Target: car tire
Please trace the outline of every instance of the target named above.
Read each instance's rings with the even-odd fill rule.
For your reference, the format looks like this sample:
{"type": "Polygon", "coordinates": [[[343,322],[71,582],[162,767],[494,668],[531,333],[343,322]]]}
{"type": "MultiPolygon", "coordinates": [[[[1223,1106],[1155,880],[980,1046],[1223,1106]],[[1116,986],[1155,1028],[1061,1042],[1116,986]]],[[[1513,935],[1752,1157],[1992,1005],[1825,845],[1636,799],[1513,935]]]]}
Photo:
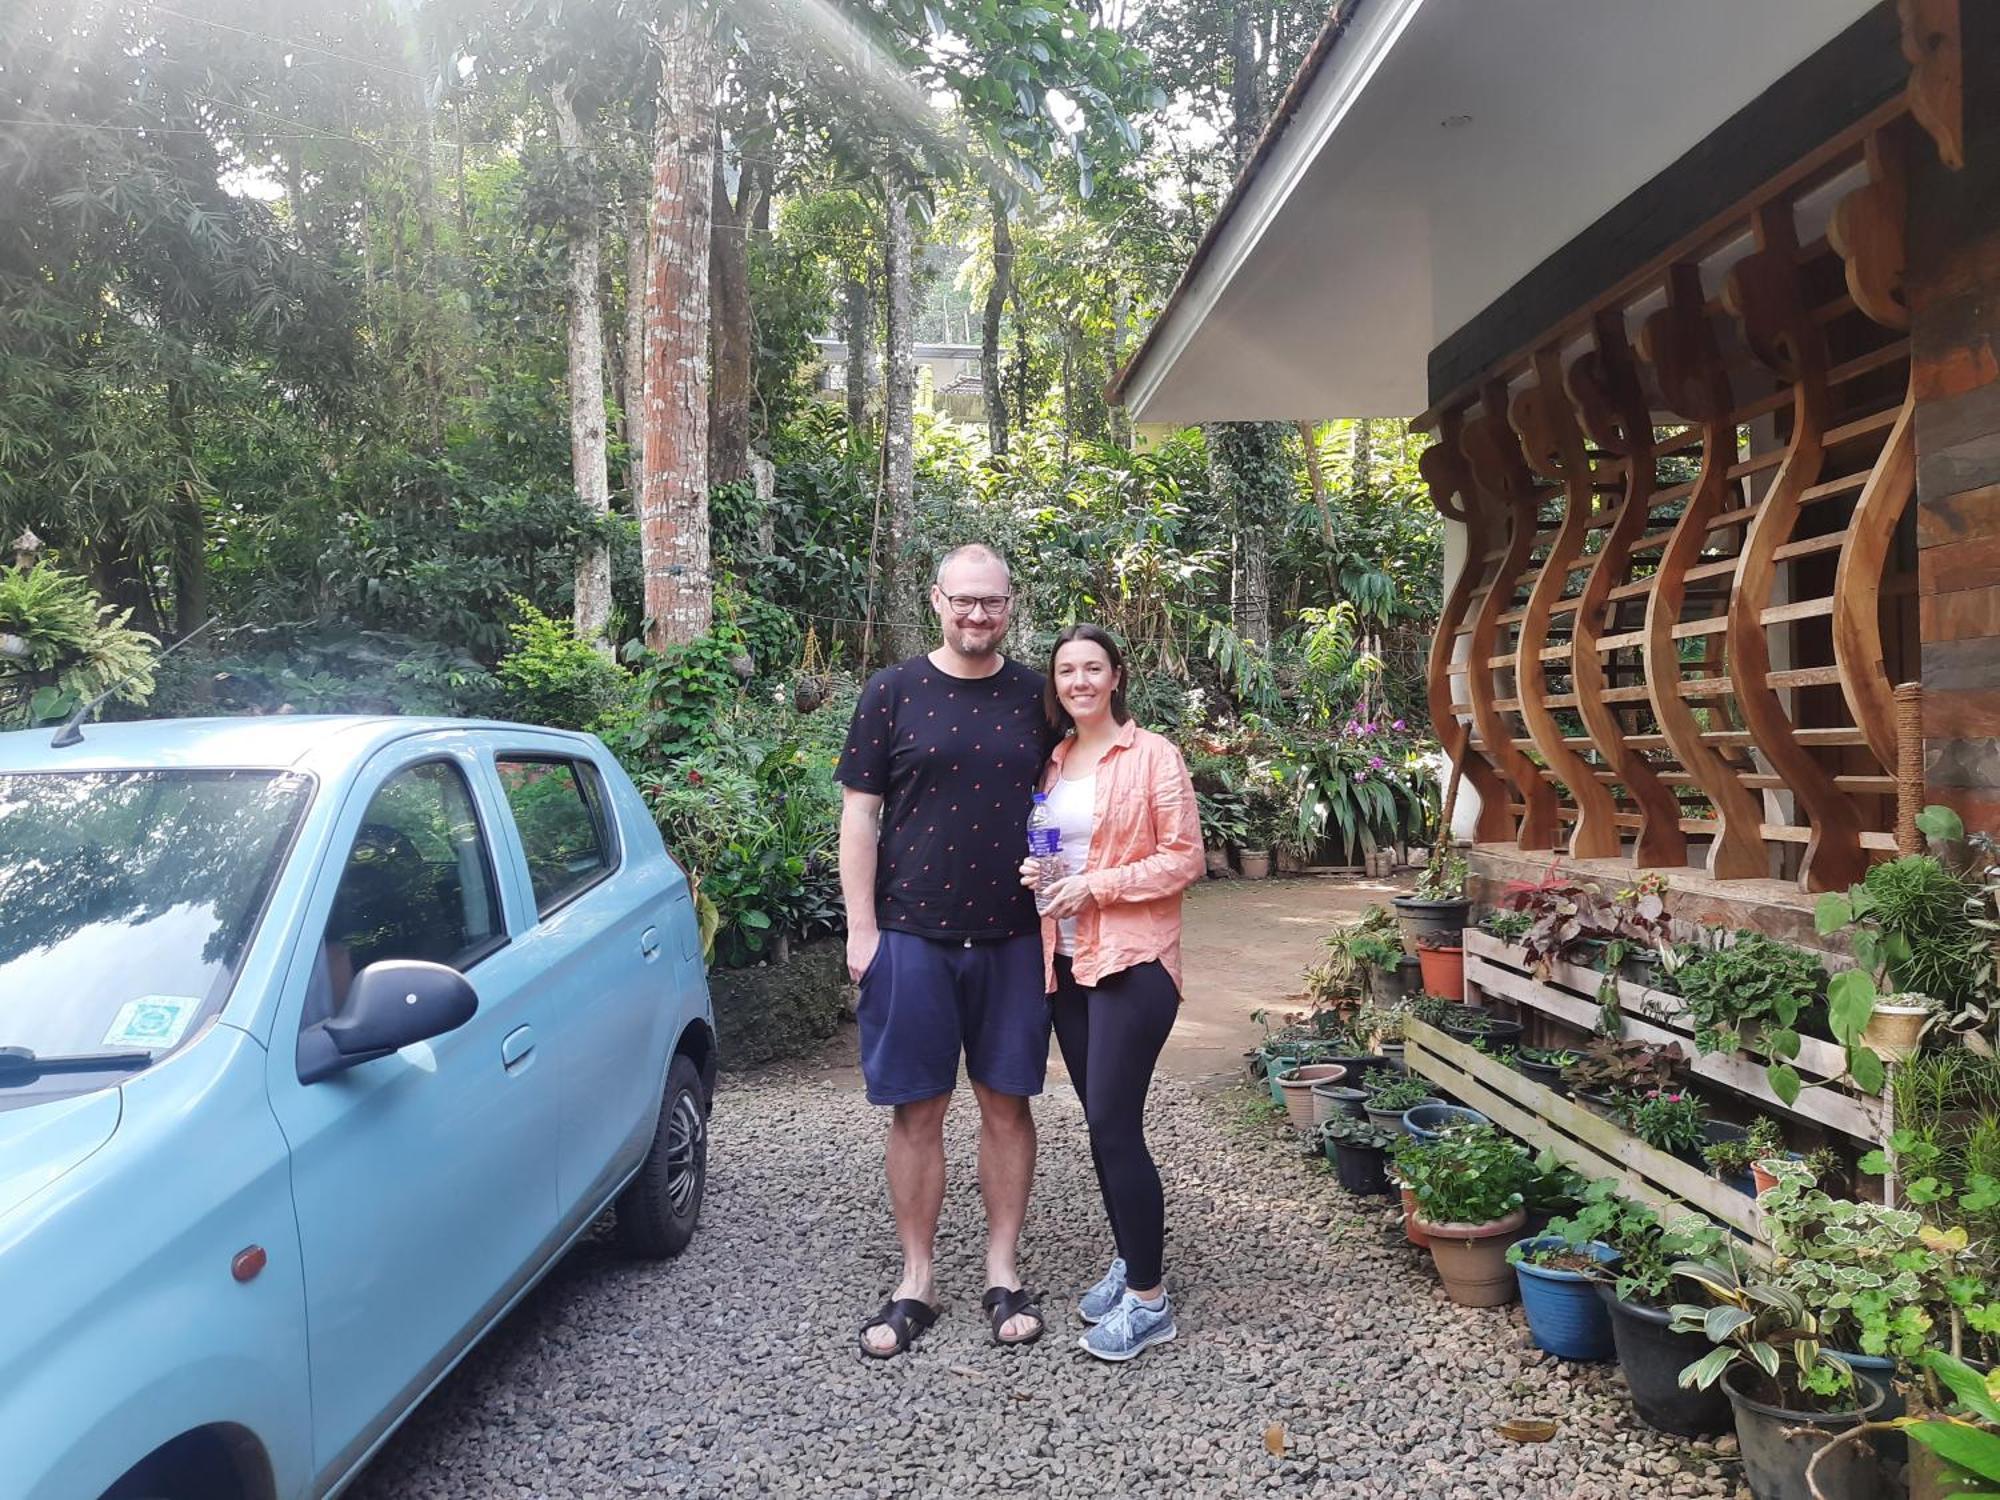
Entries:
{"type": "Polygon", "coordinates": [[[626,1253],[649,1260],[673,1257],[685,1250],[694,1235],[705,1191],[707,1138],[707,1109],[699,1073],[691,1058],[677,1053],[671,1062],[653,1140],[644,1163],[616,1202],[616,1235],[626,1253]]]}

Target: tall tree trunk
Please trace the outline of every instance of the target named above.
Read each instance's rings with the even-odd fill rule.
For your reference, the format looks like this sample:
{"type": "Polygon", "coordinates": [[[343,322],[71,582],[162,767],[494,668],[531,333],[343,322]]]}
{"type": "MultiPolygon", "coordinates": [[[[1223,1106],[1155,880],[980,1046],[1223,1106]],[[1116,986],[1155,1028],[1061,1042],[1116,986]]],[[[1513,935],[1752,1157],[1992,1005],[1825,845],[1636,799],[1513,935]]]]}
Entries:
{"type": "Polygon", "coordinates": [[[1231,46],[1232,60],[1231,93],[1233,123],[1232,146],[1236,164],[1239,169],[1247,162],[1263,124],[1257,62],[1257,18],[1252,0],[1234,0],[1231,16],[1231,46]]]}
{"type": "Polygon", "coordinates": [[[1296,424],[1311,492],[1320,520],[1323,540],[1330,545],[1335,537],[1316,432],[1316,424],[1310,421],[1301,421],[1296,424]]]}
{"type": "Polygon", "coordinates": [[[1232,625],[1238,636],[1263,646],[1271,637],[1269,568],[1270,528],[1281,515],[1291,480],[1285,423],[1218,423],[1205,428],[1211,488],[1232,535],[1232,625]]]}
{"type": "Polygon", "coordinates": [[[193,417],[184,382],[171,377],[168,384],[168,421],[175,438],[179,473],[173,488],[171,570],[174,600],[174,623],[176,635],[184,637],[200,626],[208,614],[208,581],[206,576],[205,521],[194,448],[193,417]]]}
{"type": "Polygon", "coordinates": [[[890,186],[886,231],[887,337],[885,382],[884,489],[888,526],[881,598],[887,625],[883,635],[897,659],[915,655],[925,649],[927,633],[914,623],[919,614],[908,550],[914,534],[914,359],[913,340],[912,235],[903,185],[898,181],[890,186]]]}
{"type": "MultiPolygon", "coordinates": [[[[604,391],[605,362],[600,284],[602,230],[592,191],[592,203],[569,225],[567,367],[573,479],[581,502],[593,520],[601,521],[609,515],[610,504],[604,391]]],[[[611,611],[611,564],[608,545],[601,531],[582,548],[575,566],[573,622],[578,637],[609,654],[608,630],[611,611]]],[[[580,172],[595,190],[595,158],[574,109],[570,79],[553,86],[549,95],[558,141],[571,172],[580,172]]]]}
{"type": "Polygon", "coordinates": [[[1008,452],[1008,421],[1000,355],[1001,317],[1010,292],[1013,267],[1013,252],[1008,202],[998,187],[988,190],[992,218],[991,245],[993,273],[985,299],[981,331],[981,379],[989,430],[989,447],[995,456],[1008,452]]]}
{"type": "Polygon", "coordinates": [[[753,357],[749,273],[749,229],[753,220],[758,178],[757,169],[746,163],[741,172],[735,202],[729,198],[721,155],[717,152],[713,175],[713,215],[710,274],[712,363],[709,430],[709,483],[714,486],[749,478],[749,436],[753,357]]]}
{"type": "MultiPolygon", "coordinates": [[[[1130,295],[1122,282],[1114,286],[1113,307],[1113,320],[1107,364],[1107,383],[1116,377],[1124,362],[1124,349],[1129,332],[1130,314],[1130,295]]],[[[1132,423],[1123,404],[1113,404],[1107,412],[1112,442],[1129,451],[1133,445],[1132,423]]]]}
{"type": "Polygon", "coordinates": [[[626,488],[631,503],[636,507],[644,472],[645,398],[645,309],[650,259],[648,251],[650,221],[644,192],[636,195],[627,213],[624,320],[622,337],[623,401],[622,432],[628,457],[626,488]]]}
{"type": "Polygon", "coordinates": [[[1356,497],[1364,501],[1372,497],[1373,442],[1368,420],[1363,417],[1354,420],[1352,437],[1351,488],[1356,497]]]}
{"type": "Polygon", "coordinates": [[[713,608],[707,470],[710,199],[715,147],[715,59],[712,44],[697,18],[682,12],[662,34],[659,109],[651,204],[652,254],[646,311],[644,472],[640,503],[640,538],[645,580],[646,641],[654,650],[692,641],[710,630],[713,608]]]}
{"type": "Polygon", "coordinates": [[[845,377],[845,390],[850,451],[857,451],[867,437],[869,397],[872,386],[871,374],[874,313],[867,275],[851,276],[845,286],[845,334],[847,351],[845,377]]]}
{"type": "Polygon", "coordinates": [[[1016,339],[1015,382],[1016,392],[1016,428],[1025,431],[1028,421],[1028,397],[1030,381],[1030,348],[1027,312],[1020,292],[1017,286],[1013,291],[1016,339]]]}

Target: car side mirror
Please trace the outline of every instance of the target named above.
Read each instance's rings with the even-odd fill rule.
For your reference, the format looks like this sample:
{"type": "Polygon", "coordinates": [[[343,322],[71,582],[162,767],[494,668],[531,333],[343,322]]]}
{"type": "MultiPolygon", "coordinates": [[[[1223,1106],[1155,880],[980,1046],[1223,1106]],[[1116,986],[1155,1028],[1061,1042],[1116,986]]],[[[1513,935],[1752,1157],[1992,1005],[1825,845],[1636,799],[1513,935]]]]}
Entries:
{"type": "Polygon", "coordinates": [[[300,1081],[310,1084],[363,1062],[384,1057],[405,1046],[439,1036],[464,1024],[476,1014],[478,1003],[475,989],[463,975],[448,966],[415,960],[385,960],[366,966],[353,980],[336,1015],[301,1032],[299,1052],[300,1081]]]}

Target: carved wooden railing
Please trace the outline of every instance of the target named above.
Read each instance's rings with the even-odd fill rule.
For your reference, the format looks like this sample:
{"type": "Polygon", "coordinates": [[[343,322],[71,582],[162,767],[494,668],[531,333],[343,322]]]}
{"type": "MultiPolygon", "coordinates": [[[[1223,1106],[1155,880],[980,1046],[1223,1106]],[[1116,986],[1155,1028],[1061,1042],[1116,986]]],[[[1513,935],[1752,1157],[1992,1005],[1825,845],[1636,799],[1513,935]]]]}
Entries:
{"type": "Polygon", "coordinates": [[[1436,412],[1439,441],[1423,462],[1438,508],[1468,526],[1468,562],[1447,603],[1431,658],[1431,704],[1443,743],[1481,799],[1479,837],[1596,858],[1627,855],[1644,868],[1698,863],[1720,879],[1791,873],[1809,890],[1856,880],[1875,851],[1894,848],[1894,640],[1881,623],[1908,577],[1893,566],[1896,537],[1915,487],[1903,260],[1902,122],[1891,121],[1801,171],[1701,237],[1702,247],[1629,282],[1627,295],[1489,375],[1477,393],[1436,412]],[[1824,237],[1802,240],[1800,224],[1838,194],[1824,237]]]}

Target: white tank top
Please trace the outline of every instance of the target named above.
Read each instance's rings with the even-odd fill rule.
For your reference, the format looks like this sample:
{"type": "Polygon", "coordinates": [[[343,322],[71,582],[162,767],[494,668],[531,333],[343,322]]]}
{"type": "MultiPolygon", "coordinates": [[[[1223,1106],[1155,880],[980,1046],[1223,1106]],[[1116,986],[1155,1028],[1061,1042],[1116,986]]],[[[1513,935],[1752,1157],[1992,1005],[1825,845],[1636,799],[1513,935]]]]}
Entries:
{"type": "MultiPolygon", "coordinates": [[[[1058,777],[1049,790],[1046,805],[1060,833],[1060,852],[1067,876],[1081,875],[1086,866],[1094,821],[1096,771],[1076,781],[1058,777]]],[[[1076,917],[1059,919],[1056,952],[1073,957],[1076,928],[1076,917]]]]}

